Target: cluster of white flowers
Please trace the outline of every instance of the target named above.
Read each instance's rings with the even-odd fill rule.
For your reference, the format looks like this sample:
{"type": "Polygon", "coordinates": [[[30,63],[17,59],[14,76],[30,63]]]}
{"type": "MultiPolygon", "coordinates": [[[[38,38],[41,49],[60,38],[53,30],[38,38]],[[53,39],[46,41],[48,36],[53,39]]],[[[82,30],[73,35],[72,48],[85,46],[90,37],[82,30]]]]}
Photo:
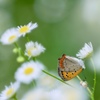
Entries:
{"type": "MultiPolygon", "coordinates": [[[[3,34],[0,39],[0,42],[5,45],[8,45],[14,43],[22,36],[24,36],[29,33],[34,29],[38,27],[38,24],[36,23],[33,24],[32,22],[31,22],[26,25],[16,27],[18,28],[13,28],[6,30],[3,34]]],[[[45,51],[45,49],[42,45],[37,42],[29,41],[31,42],[26,43],[25,46],[26,47],[25,54],[27,56],[30,58],[31,57],[35,57],[39,55],[43,52],[45,51]]]]}
{"type": "MultiPolygon", "coordinates": [[[[15,73],[15,78],[16,82],[14,83],[10,83],[12,84],[8,87],[6,86],[5,90],[2,91],[0,95],[0,100],[7,100],[12,98],[16,98],[16,94],[19,88],[21,83],[28,84],[29,84],[33,81],[37,79],[41,76],[41,73],[44,68],[44,65],[40,62],[36,60],[32,60],[32,57],[36,58],[35,57],[40,55],[41,53],[45,51],[45,48],[40,44],[38,42],[28,41],[25,45],[26,49],[23,56],[22,54],[21,56],[21,48],[17,46],[18,47],[14,48],[13,52],[15,53],[19,53],[20,56],[17,59],[18,62],[23,62],[20,67],[19,67],[15,73]],[[28,60],[24,62],[23,63],[24,60],[27,55],[27,58],[29,58],[25,60],[28,60]],[[29,60],[30,57],[31,60],[29,60]]],[[[13,28],[7,30],[7,32],[6,30],[2,36],[1,35],[0,41],[2,44],[7,45],[14,43],[17,45],[16,41],[20,38],[18,37],[24,36],[28,33],[29,33],[38,26],[37,23],[34,23],[34,24],[30,22],[29,24],[22,26],[18,26],[18,28],[13,28]]]]}
{"type": "Polygon", "coordinates": [[[7,89],[3,90],[1,94],[0,95],[0,100],[7,100],[13,97],[16,93],[20,86],[20,83],[28,84],[32,82],[33,80],[38,79],[41,75],[41,73],[44,68],[44,66],[41,62],[37,61],[28,61],[30,62],[26,62],[21,65],[21,68],[20,66],[16,72],[15,71],[15,76],[16,82],[15,83],[11,83],[11,86],[5,88],[7,89]]]}
{"type": "Polygon", "coordinates": [[[24,95],[21,100],[34,100],[32,99],[37,100],[88,100],[88,97],[85,95],[87,94],[85,90],[83,89],[85,88],[81,88],[80,84],[78,84],[76,80],[70,81],[69,83],[73,85],[75,88],[68,86],[62,83],[59,83],[57,86],[57,82],[52,80],[51,81],[50,83],[54,82],[53,83],[54,87],[56,84],[56,88],[46,88],[47,86],[50,87],[50,86],[49,82],[47,85],[46,83],[45,85],[44,80],[46,81],[45,79],[40,81],[42,81],[42,86],[43,84],[44,83],[44,87],[37,86],[39,87],[35,88],[34,88],[30,90],[25,94],[24,95]]]}
{"type": "Polygon", "coordinates": [[[22,26],[19,27],[18,25],[18,28],[13,28],[9,29],[6,31],[4,33],[1,37],[0,42],[1,40],[1,43],[6,45],[11,44],[17,41],[19,37],[24,36],[28,33],[29,33],[34,29],[39,26],[36,24],[38,23],[34,23],[34,25],[31,21],[29,24],[22,26]]]}

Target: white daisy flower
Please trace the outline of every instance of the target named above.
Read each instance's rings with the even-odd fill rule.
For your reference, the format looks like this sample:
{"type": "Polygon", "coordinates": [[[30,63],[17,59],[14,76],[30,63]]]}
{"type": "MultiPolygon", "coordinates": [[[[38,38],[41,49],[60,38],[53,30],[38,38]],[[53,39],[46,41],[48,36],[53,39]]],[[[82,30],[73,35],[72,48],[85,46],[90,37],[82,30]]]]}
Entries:
{"type": "MultiPolygon", "coordinates": [[[[66,100],[63,94],[63,91],[62,91],[58,88],[51,90],[49,93],[50,100],[66,100]]],[[[70,100],[69,98],[68,100],[70,100]]]]}
{"type": "Polygon", "coordinates": [[[15,95],[18,90],[20,86],[20,83],[18,82],[14,82],[16,83],[11,83],[10,86],[6,87],[8,86],[5,86],[5,90],[2,91],[0,95],[0,100],[6,100],[11,98],[15,95]]]}
{"type": "Polygon", "coordinates": [[[38,24],[36,23],[32,24],[34,23],[31,22],[26,25],[22,26],[18,26],[18,28],[19,36],[23,36],[21,35],[25,36],[27,32],[28,33],[32,31],[32,30],[38,27],[38,24]]]}
{"type": "Polygon", "coordinates": [[[16,28],[12,28],[10,29],[9,29],[6,31],[5,32],[1,37],[0,42],[1,40],[2,44],[7,45],[11,44],[17,41],[19,37],[18,34],[19,34],[16,28]]]}
{"type": "MultiPolygon", "coordinates": [[[[54,80],[56,79],[44,73],[35,81],[37,82],[37,86],[39,86],[45,88],[46,90],[50,90],[55,88],[60,85],[58,84],[60,83],[56,80],[54,80]],[[46,80],[46,81],[45,82],[45,80],[46,80]]],[[[55,75],[54,72],[53,75],[55,75]]],[[[51,71],[50,73],[52,73],[51,71]]]]}
{"type": "Polygon", "coordinates": [[[59,88],[63,95],[63,97],[64,99],[61,100],[88,100],[88,95],[87,95],[87,91],[85,90],[85,88],[83,88],[80,86],[79,82],[73,79],[73,80],[68,81],[69,84],[71,84],[73,87],[67,86],[65,84],[61,83],[61,86],[59,86],[59,88]],[[63,84],[63,85],[62,85],[63,84]],[[74,88],[73,87],[74,87],[74,88]]]}
{"type": "Polygon", "coordinates": [[[30,59],[30,57],[34,57],[39,55],[46,50],[45,49],[41,44],[38,44],[38,42],[34,42],[30,41],[31,42],[26,43],[25,47],[26,47],[25,55],[27,55],[30,59]]]}
{"type": "Polygon", "coordinates": [[[92,55],[93,51],[93,47],[91,42],[87,44],[86,42],[84,46],[78,53],[79,54],[76,54],[77,57],[81,59],[87,58],[88,57],[92,55]]]}
{"type": "Polygon", "coordinates": [[[88,100],[88,96],[86,95],[87,93],[85,89],[83,87],[82,89],[79,83],[78,85],[78,81],[72,80],[68,81],[69,84],[73,84],[71,85],[75,87],[74,88],[69,86],[67,86],[64,84],[63,83],[59,84],[59,86],[54,89],[50,90],[52,91],[49,90],[49,96],[50,100],[88,100]]]}
{"type": "Polygon", "coordinates": [[[19,67],[15,74],[15,79],[20,82],[28,84],[33,80],[38,78],[39,77],[41,72],[44,67],[44,65],[37,61],[36,62],[32,61],[28,62],[26,62],[22,64],[20,68],[19,67]]]}
{"type": "Polygon", "coordinates": [[[21,100],[51,100],[49,96],[48,90],[47,92],[45,89],[46,88],[38,88],[40,87],[33,89],[29,91],[23,96],[21,100]]]}

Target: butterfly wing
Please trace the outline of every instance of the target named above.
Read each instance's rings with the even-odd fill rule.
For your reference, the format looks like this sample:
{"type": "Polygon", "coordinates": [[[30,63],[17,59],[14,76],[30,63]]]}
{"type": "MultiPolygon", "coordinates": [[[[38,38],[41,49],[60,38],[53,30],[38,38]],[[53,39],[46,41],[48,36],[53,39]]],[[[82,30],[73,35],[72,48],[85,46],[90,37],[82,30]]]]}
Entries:
{"type": "Polygon", "coordinates": [[[66,81],[70,80],[78,75],[82,70],[82,68],[76,71],[77,72],[73,71],[71,72],[61,71],[59,67],[58,70],[58,72],[60,77],[65,81],[66,81]]]}
{"type": "Polygon", "coordinates": [[[70,57],[68,57],[64,59],[62,63],[63,63],[64,69],[64,71],[69,72],[75,72],[82,68],[82,66],[78,63],[80,62],[78,62],[74,59],[70,57]]]}
{"type": "Polygon", "coordinates": [[[77,62],[75,58],[67,56],[69,57],[66,57],[66,55],[62,55],[62,59],[61,57],[59,60],[58,73],[61,78],[66,81],[67,80],[69,80],[73,78],[79,74],[82,70],[82,66],[78,63],[80,62],[77,62]]]}

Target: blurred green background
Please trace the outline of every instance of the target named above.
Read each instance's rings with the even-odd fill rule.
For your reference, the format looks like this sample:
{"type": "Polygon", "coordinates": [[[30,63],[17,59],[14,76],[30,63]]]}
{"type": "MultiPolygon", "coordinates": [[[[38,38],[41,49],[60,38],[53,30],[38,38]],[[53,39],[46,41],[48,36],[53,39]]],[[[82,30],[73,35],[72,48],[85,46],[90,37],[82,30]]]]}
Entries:
{"type": "MultiPolygon", "coordinates": [[[[36,41],[37,41],[43,45],[46,49],[45,53],[40,55],[38,58],[49,70],[54,70],[56,74],[57,72],[57,64],[58,60],[57,60],[62,54],[66,54],[70,56],[76,56],[76,53],[83,47],[84,43],[92,42],[94,49],[94,54],[99,47],[100,49],[100,1],[98,0],[0,0],[0,36],[4,31],[9,28],[27,24],[32,21],[32,23],[37,22],[39,27],[32,31],[29,35],[31,40],[36,41]]],[[[20,65],[20,64],[16,62],[16,59],[17,55],[13,54],[12,51],[14,46],[13,45],[5,46],[1,44],[0,45],[0,91],[2,91],[3,90],[5,85],[7,85],[12,81],[14,81],[14,74],[16,70],[20,65]]],[[[93,83],[93,72],[90,67],[91,67],[88,62],[90,61],[85,61],[86,66],[85,75],[87,80],[90,87],[92,87],[93,83]]],[[[100,79],[100,75],[98,70],[97,77],[97,82],[95,96],[96,100],[100,100],[99,90],[100,84],[99,86],[100,79]]],[[[20,38],[19,42],[18,40],[19,45],[23,48],[23,51],[25,48],[25,42],[26,42],[25,38],[20,38]]]]}

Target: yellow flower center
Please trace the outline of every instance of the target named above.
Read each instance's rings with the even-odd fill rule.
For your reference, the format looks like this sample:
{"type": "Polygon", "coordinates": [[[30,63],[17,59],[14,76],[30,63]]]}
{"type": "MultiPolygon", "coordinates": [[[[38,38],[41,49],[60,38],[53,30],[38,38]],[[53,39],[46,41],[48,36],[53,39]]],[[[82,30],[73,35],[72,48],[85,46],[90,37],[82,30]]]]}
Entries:
{"type": "Polygon", "coordinates": [[[11,95],[13,93],[14,89],[12,88],[10,88],[6,93],[7,96],[11,95]]]}
{"type": "Polygon", "coordinates": [[[36,49],[35,47],[31,47],[33,48],[29,48],[27,52],[30,57],[32,55],[32,51],[36,49]]]}
{"type": "Polygon", "coordinates": [[[31,55],[31,51],[30,48],[27,52],[30,57],[31,55]]]}
{"type": "Polygon", "coordinates": [[[8,41],[11,42],[17,37],[14,35],[13,35],[9,37],[8,41]]]}
{"type": "Polygon", "coordinates": [[[33,68],[29,67],[24,70],[24,74],[28,75],[32,73],[34,70],[33,68]]]}
{"type": "Polygon", "coordinates": [[[21,34],[26,33],[29,29],[29,27],[25,26],[24,26],[20,28],[19,31],[21,34]]]}

